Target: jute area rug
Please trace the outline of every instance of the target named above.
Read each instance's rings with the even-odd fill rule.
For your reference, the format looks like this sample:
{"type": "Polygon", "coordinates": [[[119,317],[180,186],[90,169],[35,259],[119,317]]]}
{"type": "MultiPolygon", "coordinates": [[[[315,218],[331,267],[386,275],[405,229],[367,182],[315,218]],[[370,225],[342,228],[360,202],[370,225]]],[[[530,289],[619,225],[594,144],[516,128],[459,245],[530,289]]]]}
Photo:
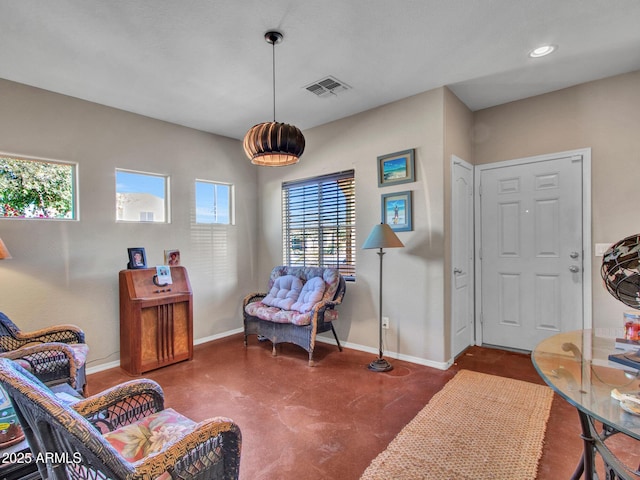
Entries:
{"type": "Polygon", "coordinates": [[[422,479],[479,480],[483,479],[516,480],[535,479],[542,450],[544,437],[553,397],[553,393],[548,387],[462,369],[449,381],[396,437],[383,452],[374,459],[362,476],[360,480],[405,480],[422,479]]]}

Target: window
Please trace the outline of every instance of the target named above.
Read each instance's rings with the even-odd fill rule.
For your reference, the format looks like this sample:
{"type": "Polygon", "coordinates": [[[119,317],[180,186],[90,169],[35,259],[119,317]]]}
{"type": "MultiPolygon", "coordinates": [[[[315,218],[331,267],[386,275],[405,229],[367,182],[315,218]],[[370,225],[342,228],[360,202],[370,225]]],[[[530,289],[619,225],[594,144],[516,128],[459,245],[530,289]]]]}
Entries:
{"type": "Polygon", "coordinates": [[[355,178],[353,170],[299,181],[286,182],[282,184],[283,248],[285,264],[291,266],[315,266],[337,268],[346,278],[355,279],[355,178]]]}
{"type": "Polygon", "coordinates": [[[168,206],[168,187],[169,181],[168,177],[156,174],[138,172],[116,169],[116,221],[164,223],[169,223],[168,206]]]}
{"type": "Polygon", "coordinates": [[[233,185],[202,180],[196,180],[196,223],[201,224],[225,224],[230,225],[234,224],[233,205],[233,196],[234,190],[233,185]]]}
{"type": "Polygon", "coordinates": [[[0,154],[0,217],[9,217],[43,219],[76,219],[77,215],[76,200],[76,165],[48,160],[0,154]]]}

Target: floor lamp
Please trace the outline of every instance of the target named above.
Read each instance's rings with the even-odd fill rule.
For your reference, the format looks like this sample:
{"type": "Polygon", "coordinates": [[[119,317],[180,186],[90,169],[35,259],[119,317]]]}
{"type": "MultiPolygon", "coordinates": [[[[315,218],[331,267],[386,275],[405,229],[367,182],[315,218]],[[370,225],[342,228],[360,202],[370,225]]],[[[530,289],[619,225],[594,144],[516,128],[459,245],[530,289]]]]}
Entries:
{"type": "Polygon", "coordinates": [[[362,249],[379,249],[378,253],[380,262],[379,273],[379,354],[378,358],[369,364],[368,368],[373,371],[380,372],[388,371],[394,368],[387,360],[383,358],[382,337],[382,301],[383,279],[383,262],[384,248],[389,248],[404,247],[403,243],[399,239],[389,225],[382,223],[373,228],[363,245],[362,249]]]}

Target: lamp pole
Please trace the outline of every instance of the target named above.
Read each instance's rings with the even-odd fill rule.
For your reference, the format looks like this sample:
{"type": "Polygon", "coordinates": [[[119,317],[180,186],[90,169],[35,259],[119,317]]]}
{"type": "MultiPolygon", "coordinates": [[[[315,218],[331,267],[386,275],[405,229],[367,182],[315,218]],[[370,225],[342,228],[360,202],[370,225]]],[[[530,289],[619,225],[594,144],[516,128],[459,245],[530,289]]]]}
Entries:
{"type": "Polygon", "coordinates": [[[383,288],[383,257],[384,253],[382,246],[377,253],[379,256],[380,262],[379,269],[379,355],[377,359],[370,363],[368,367],[370,370],[380,372],[389,371],[393,369],[393,367],[387,360],[383,358],[382,337],[382,308],[383,302],[382,298],[383,288]]]}
{"type": "Polygon", "coordinates": [[[393,369],[392,365],[383,358],[382,337],[382,307],[383,303],[382,299],[383,291],[383,262],[384,248],[404,247],[403,243],[397,237],[389,225],[382,223],[374,227],[363,245],[363,249],[378,249],[379,264],[379,353],[378,358],[370,363],[368,369],[377,372],[385,372],[393,369]]]}

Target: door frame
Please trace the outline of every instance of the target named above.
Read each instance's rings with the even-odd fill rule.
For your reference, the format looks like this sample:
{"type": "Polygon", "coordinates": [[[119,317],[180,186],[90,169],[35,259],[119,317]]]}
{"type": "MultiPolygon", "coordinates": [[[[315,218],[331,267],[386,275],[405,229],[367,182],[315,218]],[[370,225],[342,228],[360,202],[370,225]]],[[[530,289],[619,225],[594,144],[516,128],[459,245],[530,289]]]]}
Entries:
{"type": "MultiPolygon", "coordinates": [[[[471,310],[472,322],[469,329],[469,346],[476,344],[475,331],[476,333],[476,309],[475,286],[476,278],[475,273],[476,259],[475,246],[476,236],[475,213],[476,206],[475,183],[476,169],[472,164],[455,155],[451,155],[450,164],[451,177],[450,182],[451,208],[451,231],[452,239],[454,234],[453,228],[454,194],[453,196],[455,179],[453,173],[455,164],[459,164],[470,170],[472,178],[472,188],[474,189],[472,197],[472,213],[473,223],[471,226],[473,233],[473,244],[471,253],[474,272],[470,277],[470,289],[473,295],[471,310]]],[[[450,348],[451,358],[454,358],[453,314],[454,304],[455,276],[450,269],[450,286],[451,296],[450,294],[451,321],[449,326],[450,330],[450,348]]],[[[451,242],[451,260],[453,263],[453,239],[451,242]]]]}
{"type": "Polygon", "coordinates": [[[482,345],[483,341],[482,321],[482,275],[480,258],[482,225],[481,221],[480,184],[481,174],[483,170],[514,166],[570,157],[582,157],[582,242],[583,274],[583,329],[592,329],[592,264],[591,241],[591,147],[522,158],[479,165],[474,167],[474,186],[475,250],[474,254],[475,260],[475,320],[475,333],[476,345],[482,345]]]}

